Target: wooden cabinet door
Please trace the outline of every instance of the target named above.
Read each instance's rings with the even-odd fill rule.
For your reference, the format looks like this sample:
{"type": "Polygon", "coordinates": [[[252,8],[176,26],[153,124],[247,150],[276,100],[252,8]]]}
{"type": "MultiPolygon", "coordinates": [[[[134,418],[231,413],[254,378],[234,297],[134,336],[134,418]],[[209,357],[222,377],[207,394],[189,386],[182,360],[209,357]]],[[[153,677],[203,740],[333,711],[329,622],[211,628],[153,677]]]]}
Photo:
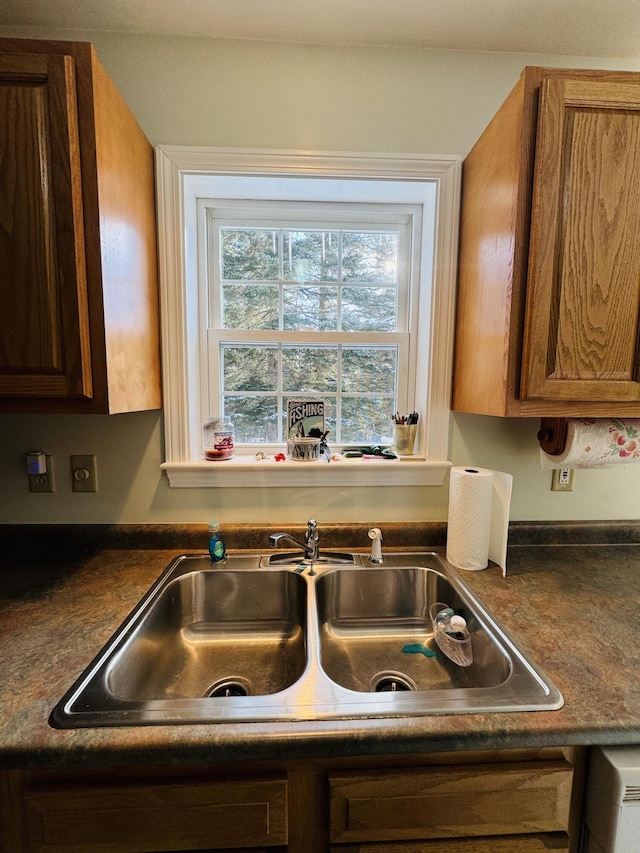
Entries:
{"type": "Polygon", "coordinates": [[[389,841],[550,833],[568,833],[573,769],[566,761],[540,761],[402,770],[381,775],[374,771],[346,775],[330,774],[331,817],[330,822],[330,839],[332,843],[389,841]]]}
{"type": "Polygon", "coordinates": [[[92,391],[80,173],[75,77],[72,57],[43,54],[0,54],[0,319],[3,327],[0,337],[0,395],[28,397],[91,397],[92,391]]]}
{"type": "Polygon", "coordinates": [[[463,839],[459,838],[433,841],[371,842],[360,842],[330,846],[330,853],[551,853],[569,852],[569,842],[567,836],[560,833],[533,835],[512,836],[463,839]]]}
{"type": "Polygon", "coordinates": [[[541,86],[533,198],[521,388],[521,398],[567,401],[640,402],[639,318],[640,314],[640,84],[575,78],[549,78],[541,86]]]}
{"type": "Polygon", "coordinates": [[[53,785],[28,788],[24,795],[29,853],[157,853],[161,851],[205,851],[282,846],[287,844],[287,788],[285,779],[267,779],[245,780],[231,779],[226,781],[184,780],[150,781],[104,785],[53,785]]]}

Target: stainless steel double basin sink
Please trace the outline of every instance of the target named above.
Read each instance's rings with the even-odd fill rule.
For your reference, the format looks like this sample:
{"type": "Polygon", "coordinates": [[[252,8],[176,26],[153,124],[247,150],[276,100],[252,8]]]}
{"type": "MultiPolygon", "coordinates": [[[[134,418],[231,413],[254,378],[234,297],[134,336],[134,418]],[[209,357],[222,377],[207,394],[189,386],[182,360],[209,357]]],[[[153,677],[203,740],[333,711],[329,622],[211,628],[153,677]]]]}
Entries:
{"type": "Polygon", "coordinates": [[[56,728],[108,726],[393,717],[478,712],[552,710],[563,706],[563,697],[544,674],[511,639],[445,563],[434,553],[387,553],[385,565],[373,566],[362,555],[330,555],[311,565],[288,555],[232,555],[223,569],[213,568],[207,555],[183,555],[172,562],[52,712],[49,723],[56,728]],[[429,609],[439,601],[467,619],[473,663],[461,667],[438,647],[429,609]]]}

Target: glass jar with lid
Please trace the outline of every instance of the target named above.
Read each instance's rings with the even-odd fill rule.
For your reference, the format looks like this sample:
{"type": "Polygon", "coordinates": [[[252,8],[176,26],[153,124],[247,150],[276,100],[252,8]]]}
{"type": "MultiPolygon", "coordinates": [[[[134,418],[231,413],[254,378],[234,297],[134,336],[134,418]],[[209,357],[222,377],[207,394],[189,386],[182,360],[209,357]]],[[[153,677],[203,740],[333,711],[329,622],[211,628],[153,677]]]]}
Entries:
{"type": "Polygon", "coordinates": [[[207,461],[220,461],[229,459],[234,456],[234,430],[231,422],[217,417],[211,417],[206,420],[203,429],[203,440],[204,456],[207,461]]]}

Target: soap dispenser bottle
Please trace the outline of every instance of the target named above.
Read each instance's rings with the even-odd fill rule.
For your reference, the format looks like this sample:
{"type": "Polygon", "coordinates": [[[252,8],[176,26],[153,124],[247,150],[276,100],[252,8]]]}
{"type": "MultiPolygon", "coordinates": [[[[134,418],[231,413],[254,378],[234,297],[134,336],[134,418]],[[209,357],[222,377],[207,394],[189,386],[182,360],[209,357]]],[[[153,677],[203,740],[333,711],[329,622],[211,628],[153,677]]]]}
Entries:
{"type": "Polygon", "coordinates": [[[226,563],[226,547],[220,532],[220,524],[216,521],[211,521],[208,526],[209,534],[209,551],[211,558],[213,564],[222,569],[226,563]]]}

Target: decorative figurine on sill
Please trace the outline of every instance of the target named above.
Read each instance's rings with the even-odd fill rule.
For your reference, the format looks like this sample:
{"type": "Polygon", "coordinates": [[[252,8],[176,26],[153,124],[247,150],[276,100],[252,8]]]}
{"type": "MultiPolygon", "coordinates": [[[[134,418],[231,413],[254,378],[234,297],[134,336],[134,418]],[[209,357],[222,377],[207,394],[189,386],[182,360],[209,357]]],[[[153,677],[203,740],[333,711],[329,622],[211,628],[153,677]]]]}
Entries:
{"type": "Polygon", "coordinates": [[[319,458],[324,458],[327,462],[331,462],[331,452],[326,439],[328,435],[329,431],[328,429],[323,432],[319,429],[314,427],[309,432],[309,437],[321,438],[320,439],[319,458]]]}

